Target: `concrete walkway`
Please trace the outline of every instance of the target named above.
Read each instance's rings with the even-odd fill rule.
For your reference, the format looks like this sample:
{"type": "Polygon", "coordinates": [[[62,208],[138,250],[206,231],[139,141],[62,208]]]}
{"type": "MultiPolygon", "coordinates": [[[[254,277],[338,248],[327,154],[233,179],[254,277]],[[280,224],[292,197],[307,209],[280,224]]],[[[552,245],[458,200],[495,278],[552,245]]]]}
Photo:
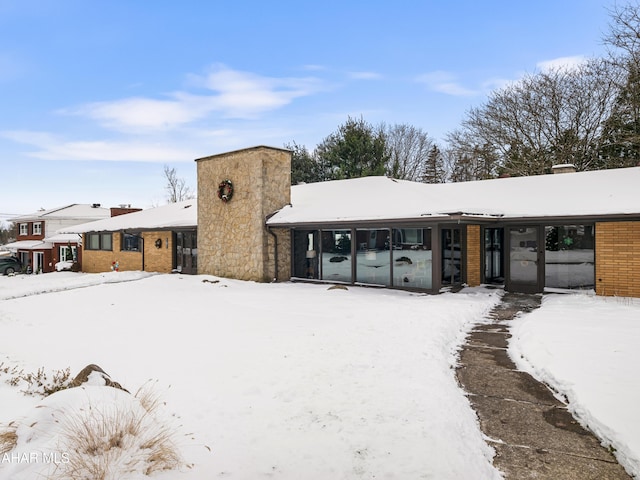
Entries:
{"type": "Polygon", "coordinates": [[[510,336],[507,321],[513,319],[518,312],[529,311],[539,307],[541,296],[506,293],[501,304],[490,313],[492,324],[479,324],[475,326],[460,354],[460,365],[457,371],[458,380],[468,394],[470,402],[477,413],[481,428],[496,453],[494,464],[508,480],[546,479],[551,480],[627,480],[631,478],[618,463],[610,451],[602,446],[595,436],[581,427],[562,403],[555,398],[546,386],[538,382],[528,374],[517,370],[507,353],[508,340],[510,336]]]}

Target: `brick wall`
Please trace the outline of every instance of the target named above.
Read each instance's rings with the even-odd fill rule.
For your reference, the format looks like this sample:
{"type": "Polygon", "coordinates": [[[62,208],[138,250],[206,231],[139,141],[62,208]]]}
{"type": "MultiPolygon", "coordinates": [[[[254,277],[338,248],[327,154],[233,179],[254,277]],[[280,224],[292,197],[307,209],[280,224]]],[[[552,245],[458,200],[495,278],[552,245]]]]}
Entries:
{"type": "Polygon", "coordinates": [[[597,222],[595,228],[596,236],[596,291],[598,295],[631,297],[640,297],[640,221],[634,222],[597,222]]]}
{"type": "MultiPolygon", "coordinates": [[[[142,257],[141,252],[124,252],[120,251],[121,240],[120,233],[112,233],[112,251],[96,250],[90,250],[83,247],[82,266],[82,271],[90,273],[110,272],[113,262],[118,262],[120,271],[137,270],[142,270],[142,257]]],[[[87,245],[86,234],[82,244],[87,245]]]]}
{"type": "MultiPolygon", "coordinates": [[[[82,271],[89,273],[109,272],[114,262],[118,262],[120,271],[138,271],[143,270],[142,261],[142,252],[121,251],[121,234],[115,231],[112,235],[112,251],[92,250],[84,249],[82,253],[82,271]]],[[[144,242],[144,270],[153,272],[170,273],[173,265],[173,240],[171,232],[162,231],[158,232],[146,232],[142,234],[144,242]],[[156,248],[155,243],[158,238],[162,243],[161,248],[156,248]]],[[[84,245],[88,244],[85,239],[84,245]]]]}
{"type": "Polygon", "coordinates": [[[468,225],[466,231],[467,240],[466,241],[466,283],[470,286],[478,286],[481,282],[481,237],[480,232],[481,230],[479,225],[468,225]]]}
{"type": "Polygon", "coordinates": [[[158,232],[144,232],[142,235],[144,240],[145,266],[145,271],[165,273],[171,273],[173,266],[173,256],[174,246],[172,233],[167,231],[160,231],[158,232]],[[156,247],[156,241],[160,239],[160,248],[156,247]]]}

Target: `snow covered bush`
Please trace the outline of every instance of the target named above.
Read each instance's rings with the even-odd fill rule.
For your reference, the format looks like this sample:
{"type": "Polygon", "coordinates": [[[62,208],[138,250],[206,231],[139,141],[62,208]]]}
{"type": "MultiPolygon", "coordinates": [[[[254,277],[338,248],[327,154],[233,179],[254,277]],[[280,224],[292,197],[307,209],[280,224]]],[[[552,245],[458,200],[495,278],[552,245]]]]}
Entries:
{"type": "Polygon", "coordinates": [[[0,479],[28,479],[32,478],[117,480],[151,475],[156,472],[180,468],[184,463],[178,450],[174,432],[169,423],[161,418],[159,397],[142,390],[135,396],[113,387],[88,385],[60,391],[43,399],[28,416],[0,431],[0,453],[13,461],[0,463],[0,479]]]}

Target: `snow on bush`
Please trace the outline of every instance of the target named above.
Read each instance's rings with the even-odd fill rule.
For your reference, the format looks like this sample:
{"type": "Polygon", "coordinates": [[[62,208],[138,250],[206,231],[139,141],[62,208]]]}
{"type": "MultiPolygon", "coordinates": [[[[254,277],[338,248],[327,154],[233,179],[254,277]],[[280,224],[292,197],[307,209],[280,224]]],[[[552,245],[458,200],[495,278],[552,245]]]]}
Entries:
{"type": "Polygon", "coordinates": [[[183,464],[170,423],[161,418],[158,398],[143,391],[135,396],[115,388],[103,386],[84,386],[60,391],[43,399],[27,416],[11,424],[0,431],[0,478],[20,480],[37,478],[58,479],[86,479],[115,480],[147,476],[156,472],[180,468],[183,464]]]}

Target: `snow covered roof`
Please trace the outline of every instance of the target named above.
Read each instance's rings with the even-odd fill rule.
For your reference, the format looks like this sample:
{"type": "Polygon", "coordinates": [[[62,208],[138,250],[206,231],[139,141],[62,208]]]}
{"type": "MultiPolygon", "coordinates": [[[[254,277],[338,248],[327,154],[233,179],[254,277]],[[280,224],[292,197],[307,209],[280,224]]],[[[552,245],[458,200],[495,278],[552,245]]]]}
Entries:
{"type": "Polygon", "coordinates": [[[355,221],[396,220],[410,220],[445,217],[456,215],[511,219],[524,218],[624,215],[640,215],[640,167],[574,173],[506,178],[478,181],[441,184],[426,184],[380,177],[371,177],[315,183],[293,186],[291,192],[291,205],[286,206],[267,221],[270,226],[355,221]]]}
{"type": "Polygon", "coordinates": [[[70,242],[73,243],[77,243],[79,239],[78,234],[74,233],[66,233],[62,234],[56,234],[45,238],[44,241],[51,243],[66,243],[70,242]]]}
{"type": "Polygon", "coordinates": [[[3,245],[3,248],[7,249],[15,253],[18,250],[30,250],[49,249],[53,246],[51,243],[40,240],[22,240],[3,245]]]}
{"type": "Polygon", "coordinates": [[[45,220],[49,218],[54,218],[59,219],[63,218],[67,219],[71,218],[76,219],[97,220],[110,217],[110,209],[101,207],[96,204],[73,204],[47,210],[42,210],[29,214],[19,216],[12,219],[14,222],[45,220]]]}
{"type": "Polygon", "coordinates": [[[56,233],[78,233],[127,230],[139,230],[158,229],[180,227],[197,227],[197,199],[189,200],[127,214],[117,216],[106,219],[72,226],[60,229],[56,233]]]}

